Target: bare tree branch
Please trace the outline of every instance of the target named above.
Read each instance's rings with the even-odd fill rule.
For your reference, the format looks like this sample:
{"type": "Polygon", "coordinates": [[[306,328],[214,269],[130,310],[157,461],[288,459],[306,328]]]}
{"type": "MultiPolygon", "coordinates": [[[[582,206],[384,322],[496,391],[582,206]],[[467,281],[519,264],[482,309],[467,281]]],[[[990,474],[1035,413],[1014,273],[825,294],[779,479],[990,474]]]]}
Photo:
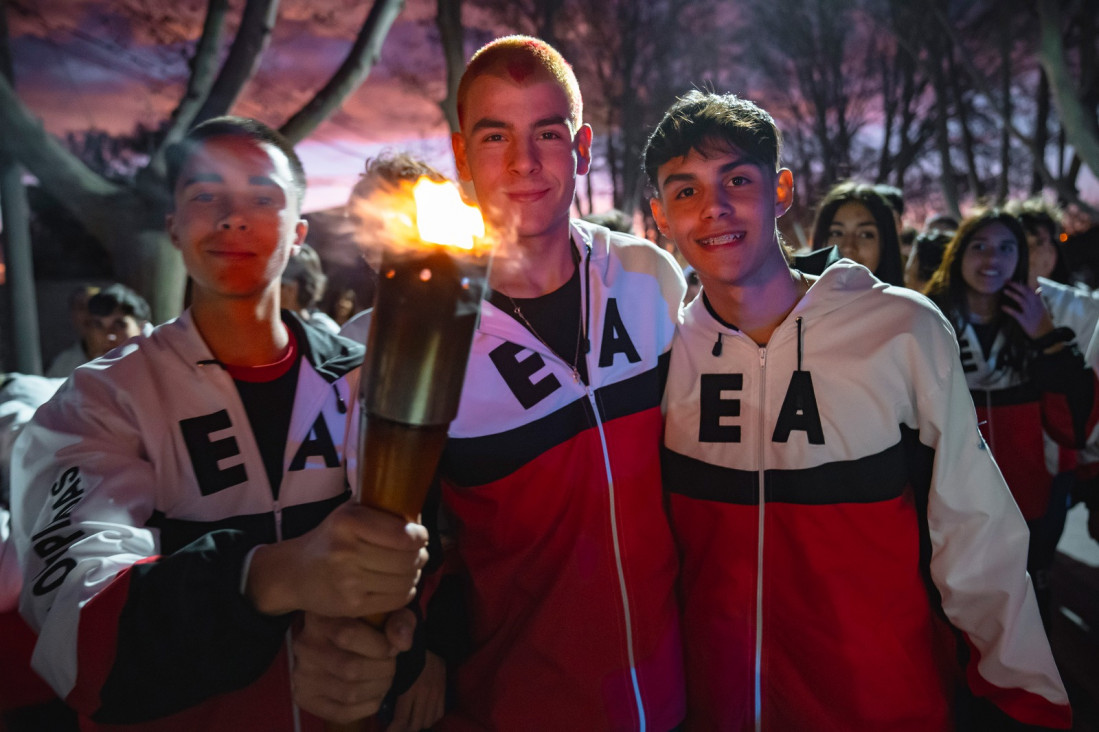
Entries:
{"type": "Polygon", "coordinates": [[[7,80],[0,74],[0,152],[14,157],[37,178],[44,189],[57,198],[72,204],[69,209],[85,227],[94,233],[103,231],[102,218],[109,214],[102,205],[103,198],[115,198],[125,195],[126,187],[111,182],[93,172],[51,135],[23,104],[7,80]]]}
{"type": "Polygon", "coordinates": [[[338,109],[348,95],[361,85],[378,59],[382,46],[390,28],[403,7],[405,0],[376,0],[343,64],[323,88],[282,126],[280,131],[295,144],[308,136],[316,127],[338,109]]]}
{"type": "Polygon", "coordinates": [[[258,67],[263,53],[269,43],[277,18],[279,0],[248,0],[242,14],[239,30],[220,72],[200,110],[193,118],[196,123],[226,113],[231,110],[243,89],[258,67]]]}
{"type": "Polygon", "coordinates": [[[149,165],[159,170],[163,164],[163,152],[167,146],[181,139],[189,128],[211,91],[217,73],[217,55],[224,33],[224,27],[229,8],[229,0],[209,0],[203,28],[190,63],[191,72],[184,95],[170,117],[171,121],[160,149],[149,165]]]}
{"type": "Polygon", "coordinates": [[[440,34],[446,68],[446,97],[439,103],[452,132],[459,130],[457,111],[457,88],[465,65],[461,14],[462,0],[437,0],[436,26],[440,34]]]}

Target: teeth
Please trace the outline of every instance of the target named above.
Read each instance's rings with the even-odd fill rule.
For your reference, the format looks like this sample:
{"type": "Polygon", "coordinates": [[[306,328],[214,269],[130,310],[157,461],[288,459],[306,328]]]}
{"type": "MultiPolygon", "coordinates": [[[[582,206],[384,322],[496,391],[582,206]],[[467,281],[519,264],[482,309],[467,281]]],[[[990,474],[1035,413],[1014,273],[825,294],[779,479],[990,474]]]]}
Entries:
{"type": "Polygon", "coordinates": [[[715,246],[727,244],[743,239],[744,234],[742,233],[728,234],[700,240],[700,244],[707,246],[715,246]]]}

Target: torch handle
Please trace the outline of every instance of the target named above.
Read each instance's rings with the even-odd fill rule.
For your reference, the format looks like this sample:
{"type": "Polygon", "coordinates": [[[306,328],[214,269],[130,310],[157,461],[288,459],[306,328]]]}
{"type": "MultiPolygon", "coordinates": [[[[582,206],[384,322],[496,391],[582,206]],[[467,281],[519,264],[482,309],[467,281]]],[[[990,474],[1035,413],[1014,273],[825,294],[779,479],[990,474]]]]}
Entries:
{"type": "MultiPolygon", "coordinates": [[[[447,437],[447,426],[412,426],[370,415],[363,409],[362,416],[359,456],[359,503],[398,515],[408,522],[417,520],[434,477],[447,437]]],[[[377,716],[345,724],[326,722],[326,732],[379,732],[382,728],[377,716]]],[[[363,619],[378,630],[384,627],[387,614],[375,614],[363,619]]]]}

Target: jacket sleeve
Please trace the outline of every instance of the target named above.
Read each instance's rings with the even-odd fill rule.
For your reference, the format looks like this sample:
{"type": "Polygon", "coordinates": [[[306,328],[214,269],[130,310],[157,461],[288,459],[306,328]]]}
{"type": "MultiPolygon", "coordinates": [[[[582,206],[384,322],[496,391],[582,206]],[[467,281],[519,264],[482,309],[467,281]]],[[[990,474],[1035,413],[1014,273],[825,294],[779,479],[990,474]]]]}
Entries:
{"type": "Polygon", "coordinates": [[[1042,354],[1035,357],[1030,366],[1030,375],[1033,383],[1041,391],[1041,410],[1043,427],[1053,440],[1064,447],[1081,448],[1086,444],[1088,437],[1099,423],[1099,381],[1094,370],[1086,366],[1083,359],[1074,343],[1070,343],[1053,354],[1042,354]]]}
{"type": "Polygon", "coordinates": [[[144,456],[141,435],[105,384],[90,384],[78,391],[71,381],[59,395],[41,408],[16,443],[12,491],[16,543],[24,575],[20,612],[39,633],[32,665],[73,708],[100,721],[134,722],[169,714],[215,694],[245,686],[265,671],[281,646],[289,617],[271,618],[257,613],[239,592],[241,566],[248,549],[238,531],[215,531],[167,557],[160,556],[158,533],[145,525],[154,511],[152,484],[165,479],[144,456]]]}
{"type": "Polygon", "coordinates": [[[981,437],[953,335],[944,320],[919,340],[923,360],[913,376],[920,440],[934,451],[928,499],[927,519],[931,546],[930,574],[941,597],[943,611],[969,650],[966,677],[973,694],[987,699],[1012,718],[1027,724],[1065,729],[1071,726],[1071,708],[1042,626],[1032,585],[1026,573],[1028,529],[997,467],[981,437]]]}

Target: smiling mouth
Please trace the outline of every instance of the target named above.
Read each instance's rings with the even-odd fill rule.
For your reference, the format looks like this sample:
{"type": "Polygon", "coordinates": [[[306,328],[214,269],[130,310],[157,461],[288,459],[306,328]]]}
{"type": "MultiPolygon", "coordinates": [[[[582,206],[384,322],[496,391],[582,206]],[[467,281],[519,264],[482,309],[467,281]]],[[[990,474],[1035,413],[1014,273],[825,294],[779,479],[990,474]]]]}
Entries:
{"type": "Polygon", "coordinates": [[[695,240],[699,245],[705,247],[716,247],[738,243],[745,238],[745,232],[736,232],[732,233],[727,233],[695,240]]]}
{"type": "Polygon", "coordinates": [[[547,193],[549,189],[541,189],[543,190],[531,191],[520,191],[510,192],[507,194],[508,198],[514,201],[523,202],[534,201],[539,199],[547,193]]]}

